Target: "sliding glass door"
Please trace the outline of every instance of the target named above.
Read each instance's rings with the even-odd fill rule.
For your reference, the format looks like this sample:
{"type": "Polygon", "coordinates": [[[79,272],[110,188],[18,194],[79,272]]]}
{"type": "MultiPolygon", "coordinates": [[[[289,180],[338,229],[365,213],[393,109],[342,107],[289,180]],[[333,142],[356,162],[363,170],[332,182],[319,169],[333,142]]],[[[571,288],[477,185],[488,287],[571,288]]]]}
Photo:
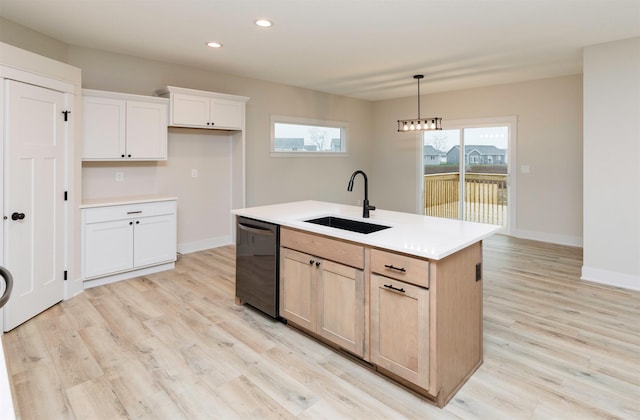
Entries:
{"type": "Polygon", "coordinates": [[[509,201],[514,195],[509,178],[509,172],[511,146],[515,131],[515,118],[502,121],[461,121],[456,123],[450,122],[446,128],[441,131],[424,131],[423,146],[423,173],[424,210],[426,215],[500,225],[508,230],[510,221],[509,201]]]}

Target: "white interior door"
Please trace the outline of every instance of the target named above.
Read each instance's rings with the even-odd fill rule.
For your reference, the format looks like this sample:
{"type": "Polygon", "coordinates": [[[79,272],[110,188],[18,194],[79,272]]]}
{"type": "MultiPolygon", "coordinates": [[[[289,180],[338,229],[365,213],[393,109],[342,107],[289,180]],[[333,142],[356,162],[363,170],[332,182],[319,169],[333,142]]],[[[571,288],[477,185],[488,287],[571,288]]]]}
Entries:
{"type": "Polygon", "coordinates": [[[65,124],[64,120],[65,94],[32,85],[5,80],[5,141],[4,238],[4,263],[14,275],[14,291],[4,310],[4,331],[10,330],[63,299],[64,287],[64,237],[65,233],[64,188],[65,124]]]}

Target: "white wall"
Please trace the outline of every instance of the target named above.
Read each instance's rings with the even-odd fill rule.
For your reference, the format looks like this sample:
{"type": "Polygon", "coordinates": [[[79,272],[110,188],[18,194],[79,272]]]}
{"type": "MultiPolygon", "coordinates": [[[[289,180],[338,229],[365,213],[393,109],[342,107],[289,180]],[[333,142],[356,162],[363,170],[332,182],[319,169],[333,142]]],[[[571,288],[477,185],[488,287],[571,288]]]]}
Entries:
{"type": "MultiPolygon", "coordinates": [[[[369,121],[372,106],[369,102],[176,65],[77,47],[69,46],[68,61],[82,70],[84,88],[150,95],[157,89],[170,85],[247,96],[246,129],[247,206],[308,199],[355,203],[357,196],[348,194],[346,187],[350,174],[357,169],[366,169],[369,158],[368,143],[372,131],[369,121]],[[349,158],[271,158],[269,153],[270,139],[270,118],[272,114],[297,116],[349,122],[349,158]]],[[[183,130],[179,132],[171,128],[169,135],[169,154],[167,162],[116,165],[112,164],[83,164],[83,195],[88,198],[157,193],[166,193],[178,196],[178,244],[181,249],[198,249],[197,243],[203,247],[219,245],[232,235],[229,223],[220,216],[220,201],[225,195],[229,177],[223,175],[229,162],[220,159],[228,154],[229,136],[221,136],[198,130],[183,130]],[[125,182],[115,183],[115,171],[121,168],[125,173],[125,182]],[[201,175],[195,180],[190,177],[191,169],[198,169],[201,175]]]]}
{"type": "Polygon", "coordinates": [[[584,51],[584,256],[582,274],[583,279],[640,290],[640,38],[626,40],[586,47],[584,51]]]}
{"type": "MultiPolygon", "coordinates": [[[[517,173],[517,218],[514,234],[521,237],[577,246],[582,245],[582,75],[569,76],[427,95],[423,95],[421,113],[425,116],[441,116],[445,120],[474,119],[517,115],[517,165],[529,165],[530,173],[517,173]]],[[[372,158],[373,166],[370,202],[381,207],[414,213],[420,205],[417,192],[419,188],[416,161],[419,146],[414,133],[398,133],[396,120],[417,114],[416,96],[400,99],[374,102],[374,125],[376,135],[372,158]]]]}

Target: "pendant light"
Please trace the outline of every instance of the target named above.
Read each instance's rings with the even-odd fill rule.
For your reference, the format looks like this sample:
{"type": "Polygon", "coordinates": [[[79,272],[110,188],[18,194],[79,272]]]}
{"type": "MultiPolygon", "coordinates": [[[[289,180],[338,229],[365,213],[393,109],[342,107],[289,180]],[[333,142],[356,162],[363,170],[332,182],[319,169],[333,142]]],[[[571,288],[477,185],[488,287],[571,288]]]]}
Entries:
{"type": "Polygon", "coordinates": [[[398,120],[398,132],[421,131],[442,130],[442,118],[438,117],[421,118],[420,113],[420,79],[424,79],[424,75],[419,74],[412,77],[417,80],[418,86],[418,94],[417,98],[418,102],[418,114],[416,119],[410,119],[398,120]]]}

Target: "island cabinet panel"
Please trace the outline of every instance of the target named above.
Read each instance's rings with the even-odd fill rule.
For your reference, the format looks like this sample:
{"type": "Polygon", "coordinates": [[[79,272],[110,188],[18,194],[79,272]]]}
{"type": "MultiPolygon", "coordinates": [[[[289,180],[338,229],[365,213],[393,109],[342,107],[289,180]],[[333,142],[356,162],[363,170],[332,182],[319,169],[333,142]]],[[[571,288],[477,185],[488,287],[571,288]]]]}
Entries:
{"type": "Polygon", "coordinates": [[[437,376],[431,379],[433,384],[437,384],[438,394],[438,404],[443,407],[482,363],[483,358],[482,259],[482,242],[477,242],[432,265],[431,307],[432,321],[432,361],[437,364],[437,376]]]}
{"type": "Polygon", "coordinates": [[[364,290],[363,271],[325,260],[320,263],[317,288],[319,309],[317,330],[318,334],[341,347],[361,357],[364,353],[364,290]]]}
{"type": "Polygon", "coordinates": [[[315,255],[319,255],[324,258],[356,268],[364,269],[364,246],[329,238],[315,234],[311,234],[295,230],[287,229],[281,230],[281,246],[315,255]]]}
{"type": "Polygon", "coordinates": [[[288,249],[282,249],[281,254],[281,272],[280,315],[284,318],[310,331],[315,331],[316,327],[316,306],[314,301],[316,288],[314,275],[316,268],[314,265],[315,260],[312,256],[288,249]]]}
{"type": "MultiPolygon", "coordinates": [[[[341,241],[322,238],[321,243],[329,248],[318,248],[316,253],[311,254],[286,247],[305,243],[297,231],[281,229],[280,315],[291,323],[321,337],[327,341],[360,357],[364,357],[365,327],[364,292],[364,270],[329,260],[326,255],[332,255],[335,247],[345,249],[341,241]]],[[[363,247],[355,247],[360,248],[359,253],[363,255],[363,247]]],[[[352,255],[345,259],[353,262],[352,255]]]]}
{"type": "Polygon", "coordinates": [[[373,273],[371,280],[371,361],[376,365],[424,389],[429,389],[429,290],[379,275],[373,273]]]}
{"type": "Polygon", "coordinates": [[[439,407],[443,407],[482,363],[482,241],[477,242],[441,259],[430,259],[284,227],[281,231],[281,262],[280,295],[281,315],[293,325],[336,347],[345,349],[372,364],[377,371],[434,401],[439,407]]]}
{"type": "Polygon", "coordinates": [[[390,252],[378,249],[371,249],[371,271],[385,276],[427,288],[429,287],[429,267],[430,263],[426,260],[390,252]]]}

